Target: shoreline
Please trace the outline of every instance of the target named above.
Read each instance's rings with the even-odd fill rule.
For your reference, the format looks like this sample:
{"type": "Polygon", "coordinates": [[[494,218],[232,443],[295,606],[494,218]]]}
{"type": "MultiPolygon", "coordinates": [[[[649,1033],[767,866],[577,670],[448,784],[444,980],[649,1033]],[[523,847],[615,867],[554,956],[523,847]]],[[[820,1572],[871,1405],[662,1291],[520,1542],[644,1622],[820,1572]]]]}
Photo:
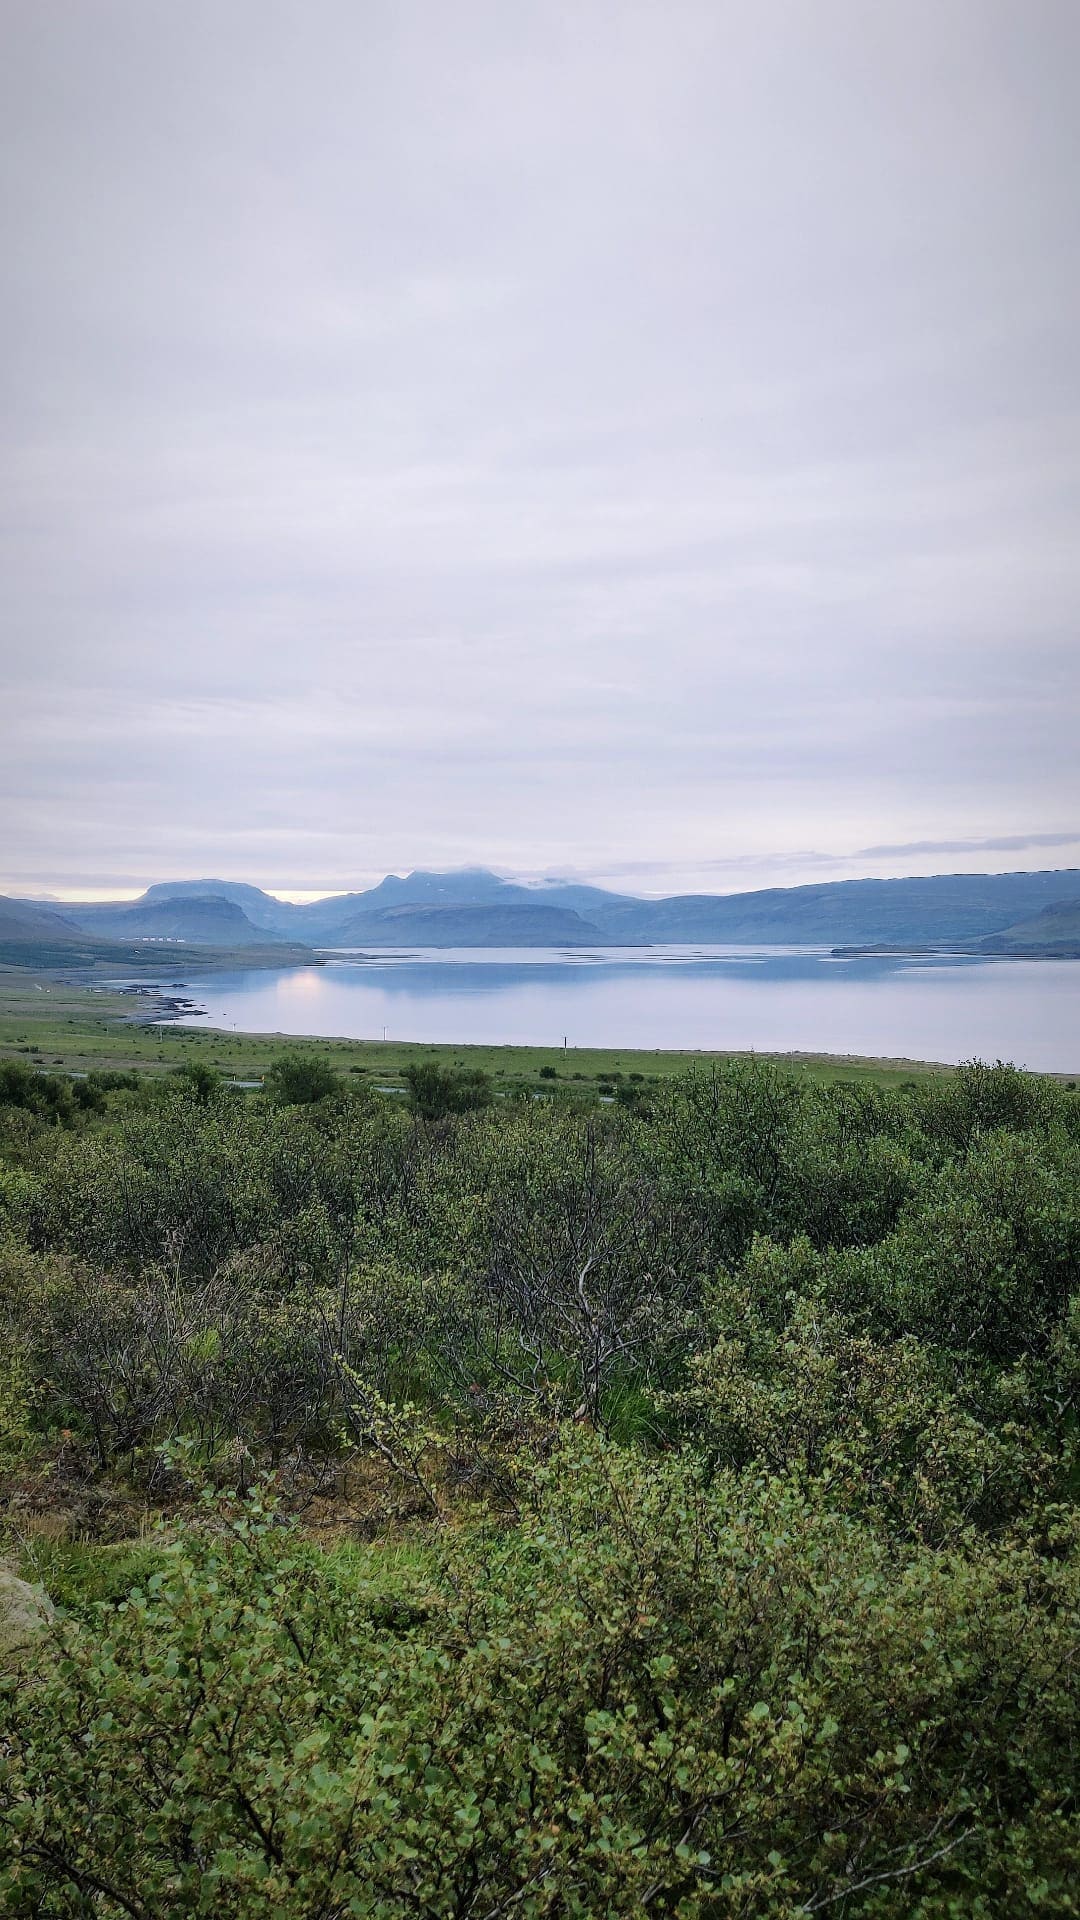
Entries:
{"type": "MultiPolygon", "coordinates": [[[[274,1059],[288,1054],[321,1055],[339,1072],[355,1076],[354,1084],[379,1084],[418,1058],[480,1067],[505,1083],[573,1086],[632,1077],[657,1082],[682,1073],[689,1067],[754,1059],[822,1081],[888,1086],[952,1075],[956,1064],[897,1054],[875,1055],[807,1049],[778,1050],[743,1047],[660,1048],[407,1040],[241,1030],[205,1024],[209,1019],[183,974],[106,984],[101,978],[80,982],[67,975],[0,968],[0,1057],[22,1057],[40,1068],[82,1073],[95,1070],[140,1070],[153,1076],[199,1060],[231,1079],[258,1080],[274,1059]]],[[[1030,1070],[1065,1085],[1080,1081],[1080,1067],[1057,1066],[1030,1070]]]]}
{"type": "Polygon", "coordinates": [[[0,969],[0,1057],[14,1057],[47,1071],[139,1070],[154,1077],[199,1060],[228,1078],[257,1081],[281,1055],[317,1053],[357,1085],[384,1083],[416,1058],[480,1066],[502,1085],[579,1088],[631,1078],[655,1083],[679,1075],[690,1066],[757,1058],[822,1081],[846,1080],[886,1085],[949,1074],[954,1069],[942,1063],[844,1054],[755,1052],[744,1048],[659,1049],[406,1041],[265,1032],[251,1034],[205,1024],[195,1013],[175,1004],[180,997],[198,1006],[183,975],[106,985],[101,979],[80,982],[56,973],[30,975],[26,969],[0,969]]]}

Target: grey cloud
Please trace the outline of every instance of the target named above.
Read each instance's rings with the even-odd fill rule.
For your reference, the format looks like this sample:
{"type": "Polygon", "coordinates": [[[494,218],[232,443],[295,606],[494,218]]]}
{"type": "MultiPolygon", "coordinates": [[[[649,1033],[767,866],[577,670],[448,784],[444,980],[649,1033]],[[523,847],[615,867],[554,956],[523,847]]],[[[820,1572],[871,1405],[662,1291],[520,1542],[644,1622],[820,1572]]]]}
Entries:
{"type": "Polygon", "coordinates": [[[1080,122],[1073,97],[1080,18],[1071,0],[924,0],[719,8],[709,1],[437,6],[431,1],[100,0],[92,9],[41,0],[9,15],[0,97],[11,164],[0,187],[0,411],[8,453],[0,495],[6,705],[0,767],[8,881],[150,878],[225,866],[273,886],[348,886],[389,866],[487,861],[515,870],[648,871],[692,884],[910,862],[934,852],[997,856],[1055,846],[1077,803],[1080,450],[1080,122]]]}
{"type": "Polygon", "coordinates": [[[1042,848],[1061,848],[1080,846],[1080,829],[1072,832],[1006,836],[977,840],[945,841],[926,841],[861,848],[855,857],[872,859],[887,856],[915,854],[935,854],[1027,851],[1042,848]]]}

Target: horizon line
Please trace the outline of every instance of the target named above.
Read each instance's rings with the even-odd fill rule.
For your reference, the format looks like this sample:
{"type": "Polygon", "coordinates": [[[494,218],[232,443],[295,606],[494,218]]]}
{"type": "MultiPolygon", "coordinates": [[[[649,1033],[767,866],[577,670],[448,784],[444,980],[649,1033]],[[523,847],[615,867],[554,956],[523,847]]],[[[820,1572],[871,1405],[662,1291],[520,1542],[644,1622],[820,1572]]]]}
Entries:
{"type": "MultiPolygon", "coordinates": [[[[935,879],[992,879],[1039,873],[1074,873],[1080,870],[1080,862],[1056,866],[1032,866],[1001,869],[943,869],[904,874],[867,873],[743,886],[682,888],[672,892],[639,892],[576,877],[524,877],[475,864],[450,867],[413,867],[403,873],[392,868],[367,887],[332,887],[322,891],[285,887],[282,891],[244,879],[210,875],[147,881],[136,886],[96,887],[58,891],[3,887],[3,898],[47,906],[132,904],[144,898],[154,886],[189,886],[203,881],[208,887],[237,886],[248,887],[281,905],[310,906],[350,897],[363,898],[389,879],[407,880],[419,875],[447,878],[476,872],[509,884],[534,888],[537,894],[562,887],[590,886],[601,892],[647,901],[692,897],[725,898],[769,892],[794,892],[810,888],[878,882],[884,884],[935,879]]],[[[840,864],[858,856],[822,856],[840,864]]]]}

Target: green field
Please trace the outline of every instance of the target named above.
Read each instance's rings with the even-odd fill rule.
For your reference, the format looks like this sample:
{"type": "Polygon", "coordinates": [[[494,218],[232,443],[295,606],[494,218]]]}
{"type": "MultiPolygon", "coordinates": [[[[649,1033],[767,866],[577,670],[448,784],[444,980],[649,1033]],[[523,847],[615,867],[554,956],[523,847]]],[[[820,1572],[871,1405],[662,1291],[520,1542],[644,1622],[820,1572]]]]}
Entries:
{"type": "MultiPolygon", "coordinates": [[[[272,1060],[286,1054],[320,1054],[336,1067],[378,1085],[394,1085],[406,1066],[419,1059],[436,1059],[445,1064],[481,1068],[508,1085],[601,1084],[637,1073],[648,1079],[681,1073],[691,1061],[706,1062],[745,1056],[717,1053],[649,1050],[446,1045],[227,1033],[221,1030],[141,1024],[137,1000],[106,988],[45,973],[30,976],[23,969],[0,969],[0,1055],[24,1055],[42,1067],[80,1074],[95,1069],[136,1069],[156,1074],[191,1061],[202,1061],[236,1080],[260,1080],[272,1060]]],[[[853,1081],[892,1085],[950,1071],[935,1063],[800,1054],[773,1056],[820,1082],[853,1081]]]]}

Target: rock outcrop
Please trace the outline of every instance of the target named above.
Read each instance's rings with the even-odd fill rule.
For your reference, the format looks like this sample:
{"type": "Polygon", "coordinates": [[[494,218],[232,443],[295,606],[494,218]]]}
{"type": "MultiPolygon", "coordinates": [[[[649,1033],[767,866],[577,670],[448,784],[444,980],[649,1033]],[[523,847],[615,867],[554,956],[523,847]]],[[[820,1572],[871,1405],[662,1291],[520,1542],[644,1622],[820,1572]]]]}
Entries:
{"type": "Polygon", "coordinates": [[[46,1631],[54,1613],[53,1605],[41,1588],[33,1586],[0,1566],[0,1665],[8,1665],[29,1650],[46,1631]]]}

